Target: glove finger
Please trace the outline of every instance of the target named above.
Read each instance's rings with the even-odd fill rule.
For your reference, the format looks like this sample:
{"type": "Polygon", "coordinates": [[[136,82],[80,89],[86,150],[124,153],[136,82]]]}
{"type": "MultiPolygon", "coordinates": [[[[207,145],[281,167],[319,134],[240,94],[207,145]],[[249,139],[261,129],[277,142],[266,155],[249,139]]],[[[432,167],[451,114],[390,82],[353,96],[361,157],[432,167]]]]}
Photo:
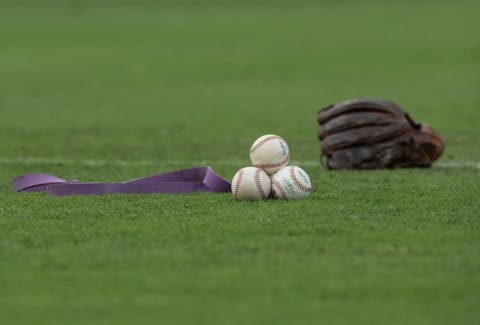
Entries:
{"type": "Polygon", "coordinates": [[[336,150],[355,146],[368,145],[387,140],[389,139],[411,131],[411,127],[407,122],[400,122],[384,126],[371,126],[347,130],[343,132],[333,134],[326,138],[322,142],[322,152],[327,155],[336,150]]]}
{"type": "Polygon", "coordinates": [[[318,113],[317,119],[320,124],[323,124],[333,118],[340,115],[352,112],[373,112],[382,113],[387,115],[400,117],[404,115],[404,112],[399,106],[392,102],[384,100],[370,99],[356,99],[352,100],[346,101],[333,105],[331,105],[321,109],[318,113]]]}
{"type": "Polygon", "coordinates": [[[357,128],[365,126],[384,126],[399,122],[397,118],[391,116],[377,113],[371,113],[365,112],[357,113],[352,113],[338,116],[333,118],[329,120],[320,127],[319,133],[319,137],[322,141],[326,137],[338,132],[344,131],[344,130],[357,128]]]}

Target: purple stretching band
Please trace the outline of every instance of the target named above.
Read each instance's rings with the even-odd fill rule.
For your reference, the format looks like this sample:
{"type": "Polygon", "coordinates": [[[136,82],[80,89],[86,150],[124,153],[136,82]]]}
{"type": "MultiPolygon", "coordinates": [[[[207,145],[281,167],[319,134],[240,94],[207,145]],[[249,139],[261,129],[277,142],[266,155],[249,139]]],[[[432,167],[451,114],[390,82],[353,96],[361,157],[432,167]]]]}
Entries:
{"type": "Polygon", "coordinates": [[[204,166],[175,171],[137,179],[116,183],[82,183],[75,181],[68,181],[46,174],[28,174],[17,177],[13,180],[13,190],[16,192],[47,192],[50,196],[84,195],[127,194],[138,194],[169,193],[173,194],[197,192],[197,191],[216,192],[230,192],[230,183],[215,173],[211,167],[204,166]]]}

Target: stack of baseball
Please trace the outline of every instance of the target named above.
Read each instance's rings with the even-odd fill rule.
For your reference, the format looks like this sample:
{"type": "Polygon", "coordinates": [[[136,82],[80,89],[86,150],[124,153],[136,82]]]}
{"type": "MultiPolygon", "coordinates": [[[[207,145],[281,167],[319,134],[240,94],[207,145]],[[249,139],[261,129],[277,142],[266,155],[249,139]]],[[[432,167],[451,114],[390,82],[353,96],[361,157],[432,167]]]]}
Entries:
{"type": "Polygon", "coordinates": [[[306,198],[312,192],[312,188],[310,178],[304,170],[296,166],[288,166],[290,155],[289,147],[285,140],[276,135],[264,135],[256,140],[250,148],[250,159],[253,167],[246,167],[239,170],[235,175],[232,181],[232,192],[234,199],[241,200],[264,200],[270,197],[281,199],[299,199],[306,198]]]}

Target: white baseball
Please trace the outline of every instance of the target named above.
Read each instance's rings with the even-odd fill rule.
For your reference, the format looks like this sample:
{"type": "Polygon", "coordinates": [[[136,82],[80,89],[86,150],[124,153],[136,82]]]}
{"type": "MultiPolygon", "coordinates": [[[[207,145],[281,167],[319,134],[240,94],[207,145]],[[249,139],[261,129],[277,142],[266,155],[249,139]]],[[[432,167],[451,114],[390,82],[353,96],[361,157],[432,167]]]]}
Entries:
{"type": "Polygon", "coordinates": [[[289,157],[290,154],[288,144],[280,136],[268,134],[270,135],[265,135],[257,139],[252,145],[250,151],[250,158],[253,166],[263,169],[270,175],[276,172],[282,168],[288,165],[289,157]]]}
{"type": "Polygon", "coordinates": [[[241,200],[263,200],[267,199],[270,195],[271,191],[271,179],[262,169],[254,167],[246,167],[239,170],[234,176],[232,181],[231,188],[234,199],[241,200]]]}
{"type": "Polygon", "coordinates": [[[282,169],[272,176],[272,193],[275,198],[284,199],[300,199],[308,197],[312,193],[312,188],[311,181],[307,173],[302,169],[296,166],[289,166],[282,169]]]}

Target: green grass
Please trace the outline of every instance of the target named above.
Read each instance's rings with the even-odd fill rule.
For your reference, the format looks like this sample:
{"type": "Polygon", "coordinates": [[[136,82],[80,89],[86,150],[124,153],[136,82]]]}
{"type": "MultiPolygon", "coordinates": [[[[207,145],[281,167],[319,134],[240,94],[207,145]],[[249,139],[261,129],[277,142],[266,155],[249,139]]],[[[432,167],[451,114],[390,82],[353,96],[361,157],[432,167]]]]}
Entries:
{"type": "Polygon", "coordinates": [[[137,323],[194,324],[346,324],[474,324],[480,315],[480,168],[448,168],[452,164],[480,163],[478,128],[480,124],[480,51],[478,2],[464,1],[384,3],[380,2],[345,3],[302,1],[294,4],[272,2],[237,4],[227,1],[154,5],[146,0],[139,5],[71,1],[21,5],[3,0],[0,11],[0,324],[126,324],[137,323]],[[49,198],[42,194],[13,194],[10,183],[14,176],[31,172],[45,172],[69,179],[92,180],[123,180],[194,165],[197,161],[208,161],[217,172],[229,179],[248,162],[248,148],[255,138],[265,133],[281,134],[290,144],[293,158],[310,174],[316,190],[307,201],[234,202],[229,194],[212,194],[49,198]],[[436,168],[369,172],[328,172],[311,161],[320,161],[315,120],[317,108],[356,96],[386,97],[404,105],[414,118],[428,122],[447,139],[447,149],[436,168]],[[104,164],[90,164],[87,160],[106,160],[104,164]]]}

